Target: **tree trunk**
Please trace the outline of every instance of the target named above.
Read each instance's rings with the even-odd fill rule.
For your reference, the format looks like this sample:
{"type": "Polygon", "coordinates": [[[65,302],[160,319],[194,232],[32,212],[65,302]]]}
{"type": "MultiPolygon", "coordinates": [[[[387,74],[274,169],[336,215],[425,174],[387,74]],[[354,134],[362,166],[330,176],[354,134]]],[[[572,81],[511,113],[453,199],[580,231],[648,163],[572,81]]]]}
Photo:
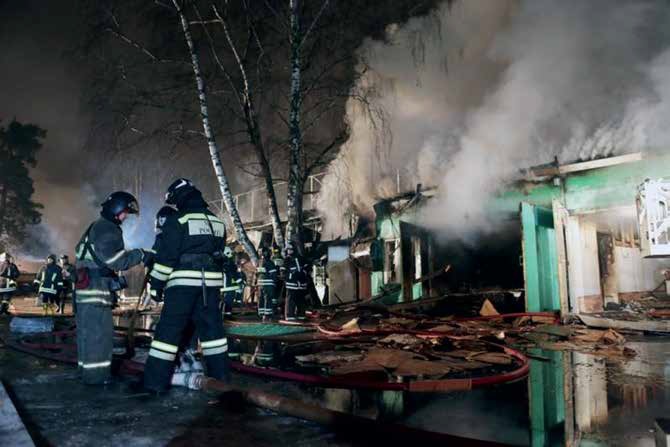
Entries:
{"type": "Polygon", "coordinates": [[[302,154],[302,137],[300,121],[301,101],[301,55],[300,48],[302,39],[299,18],[299,0],[290,0],[290,14],[291,34],[290,38],[291,48],[291,62],[290,111],[289,117],[290,165],[287,204],[287,220],[286,243],[294,242],[299,245],[298,249],[302,252],[302,239],[300,235],[302,228],[302,210],[303,178],[300,166],[300,162],[302,154]]]}
{"type": "Polygon", "coordinates": [[[2,186],[2,191],[0,197],[0,241],[5,231],[5,223],[7,207],[8,190],[6,182],[2,186]]]}
{"type": "Polygon", "coordinates": [[[264,152],[262,149],[257,149],[262,153],[258,155],[258,158],[261,163],[266,190],[266,195],[268,202],[269,215],[271,220],[275,241],[278,246],[282,248],[285,244],[284,237],[282,230],[281,224],[273,181],[273,178],[270,169],[270,167],[264,152]]]}
{"type": "Polygon", "coordinates": [[[247,92],[247,101],[249,102],[246,106],[245,115],[251,140],[256,152],[256,156],[260,164],[262,173],[264,179],[266,192],[266,197],[268,201],[268,210],[273,230],[275,241],[280,248],[285,245],[278,208],[272,173],[261,138],[256,118],[252,108],[250,92],[247,92]]]}
{"type": "MultiPolygon", "coordinates": [[[[229,32],[227,23],[218,11],[218,9],[213,4],[212,8],[215,15],[223,27],[224,33],[240,71],[242,77],[243,83],[242,107],[248,133],[252,144],[256,152],[256,156],[261,166],[263,176],[265,181],[266,195],[268,202],[268,210],[272,225],[276,243],[280,246],[284,246],[284,241],[282,231],[271,169],[262,140],[258,119],[255,109],[255,105],[244,63],[240,57],[235,45],[229,32]]],[[[222,69],[225,74],[225,70],[221,64],[222,69]]]]}
{"type": "Polygon", "coordinates": [[[204,133],[207,139],[208,147],[212,163],[222,197],[228,212],[231,217],[238,239],[245,249],[254,263],[258,263],[258,255],[244,228],[232,195],[227,178],[224,172],[219,153],[217,144],[209,122],[206,92],[204,79],[201,72],[199,60],[194,45],[188,22],[184,13],[179,4],[178,0],[173,0],[174,5],[180,18],[184,36],[190,53],[193,71],[197,86],[200,109],[204,133]]]}

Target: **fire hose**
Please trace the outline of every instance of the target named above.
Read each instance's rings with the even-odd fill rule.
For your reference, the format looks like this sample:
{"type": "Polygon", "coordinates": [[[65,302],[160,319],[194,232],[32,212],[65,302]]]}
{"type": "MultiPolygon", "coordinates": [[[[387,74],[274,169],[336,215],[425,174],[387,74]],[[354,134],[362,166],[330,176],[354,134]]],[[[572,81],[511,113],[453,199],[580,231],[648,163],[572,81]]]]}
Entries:
{"type": "MultiPolygon", "coordinates": [[[[506,444],[489,441],[478,440],[414,428],[394,423],[387,423],[329,409],[316,405],[259,390],[254,388],[230,384],[200,375],[197,379],[197,388],[207,392],[233,392],[239,394],[248,403],[268,410],[321,424],[339,432],[372,435],[377,441],[381,436],[387,439],[398,440],[448,443],[467,446],[502,446],[506,444]]],[[[15,350],[49,360],[72,364],[76,364],[76,358],[62,353],[43,352],[47,349],[75,350],[77,348],[64,343],[39,343],[10,340],[4,344],[15,350]]],[[[495,378],[488,377],[475,379],[459,379],[461,386],[454,386],[458,381],[452,381],[452,390],[460,390],[499,383],[495,378]]],[[[121,359],[121,371],[127,374],[136,375],[143,371],[143,364],[127,359],[121,359]]],[[[443,391],[442,386],[435,390],[431,385],[431,381],[424,381],[419,390],[414,387],[413,391],[443,391]]],[[[289,379],[293,373],[275,371],[275,377],[289,379]]],[[[524,374],[506,373],[507,379],[526,376],[528,364],[525,364],[526,370],[524,374]]],[[[57,336],[70,336],[73,331],[61,331],[50,334],[57,336]]],[[[406,390],[400,384],[394,383],[392,388],[401,391],[406,390]]],[[[334,381],[330,385],[345,385],[347,381],[334,381]]],[[[247,372],[260,369],[242,365],[247,372]]],[[[298,375],[304,378],[313,376],[298,375]]]]}
{"type": "MultiPolygon", "coordinates": [[[[466,391],[473,389],[514,382],[527,376],[530,367],[528,358],[520,352],[505,346],[489,343],[515,359],[520,364],[517,368],[511,371],[490,376],[467,378],[436,380],[422,380],[407,382],[388,382],[363,378],[356,378],[332,376],[323,376],[275,369],[255,367],[238,362],[231,362],[231,368],[237,372],[272,379],[291,381],[319,387],[329,388],[418,392],[442,392],[466,391]]],[[[6,343],[11,348],[48,359],[67,363],[76,364],[76,358],[60,353],[44,352],[44,350],[76,350],[75,345],[64,343],[49,343],[28,341],[24,339],[19,341],[11,340],[6,343]]],[[[122,370],[131,373],[140,373],[143,369],[143,364],[130,360],[125,356],[120,356],[122,370]]],[[[57,337],[61,337],[74,335],[74,331],[60,331],[49,333],[57,337]]]]}

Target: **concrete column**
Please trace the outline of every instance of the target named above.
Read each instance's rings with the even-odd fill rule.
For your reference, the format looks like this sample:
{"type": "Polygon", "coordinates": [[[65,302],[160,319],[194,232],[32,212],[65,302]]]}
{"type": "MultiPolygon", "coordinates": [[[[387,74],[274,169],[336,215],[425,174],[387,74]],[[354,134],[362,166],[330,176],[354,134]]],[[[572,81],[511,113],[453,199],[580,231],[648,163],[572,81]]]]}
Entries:
{"type": "Polygon", "coordinates": [[[598,260],[598,249],[596,227],[595,223],[586,221],[578,216],[569,216],[567,220],[566,239],[568,264],[570,309],[575,313],[590,313],[603,311],[603,304],[600,280],[600,272],[598,260]]]}

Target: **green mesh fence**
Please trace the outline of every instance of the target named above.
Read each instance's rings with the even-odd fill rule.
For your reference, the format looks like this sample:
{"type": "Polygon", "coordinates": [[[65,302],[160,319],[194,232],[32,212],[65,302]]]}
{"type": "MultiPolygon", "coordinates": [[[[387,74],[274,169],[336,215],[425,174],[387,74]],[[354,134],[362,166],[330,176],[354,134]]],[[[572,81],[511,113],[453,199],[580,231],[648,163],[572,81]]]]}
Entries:
{"type": "Polygon", "coordinates": [[[232,326],[226,326],[226,335],[250,336],[267,337],[289,335],[314,331],[314,329],[309,327],[292,326],[270,323],[260,323],[258,324],[248,324],[232,326]]]}

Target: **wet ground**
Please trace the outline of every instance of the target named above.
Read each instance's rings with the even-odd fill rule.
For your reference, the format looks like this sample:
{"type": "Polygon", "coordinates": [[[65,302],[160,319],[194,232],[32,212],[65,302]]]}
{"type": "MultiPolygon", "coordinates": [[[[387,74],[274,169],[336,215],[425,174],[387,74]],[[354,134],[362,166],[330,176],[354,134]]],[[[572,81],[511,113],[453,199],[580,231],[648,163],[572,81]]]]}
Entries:
{"type": "MultiPolygon", "coordinates": [[[[399,422],[413,427],[516,445],[564,445],[565,439],[577,439],[576,445],[654,446],[652,426],[655,418],[670,416],[670,337],[636,337],[627,345],[637,351],[637,357],[624,363],[576,353],[536,351],[530,379],[498,387],[445,395],[428,395],[312,389],[282,382],[269,382],[238,376],[234,378],[265,390],[364,416],[399,422]]],[[[108,446],[225,444],[231,446],[276,445],[281,435],[281,444],[303,446],[329,446],[371,445],[360,434],[334,431],[294,418],[282,416],[200,392],[174,388],[168,396],[152,399],[130,392],[127,378],[104,388],[84,386],[78,381],[75,368],[35,358],[0,346],[0,377],[12,395],[21,416],[38,445],[72,446],[91,445],[108,446]]],[[[0,317],[0,336],[7,336],[9,319],[0,317]]]]}

